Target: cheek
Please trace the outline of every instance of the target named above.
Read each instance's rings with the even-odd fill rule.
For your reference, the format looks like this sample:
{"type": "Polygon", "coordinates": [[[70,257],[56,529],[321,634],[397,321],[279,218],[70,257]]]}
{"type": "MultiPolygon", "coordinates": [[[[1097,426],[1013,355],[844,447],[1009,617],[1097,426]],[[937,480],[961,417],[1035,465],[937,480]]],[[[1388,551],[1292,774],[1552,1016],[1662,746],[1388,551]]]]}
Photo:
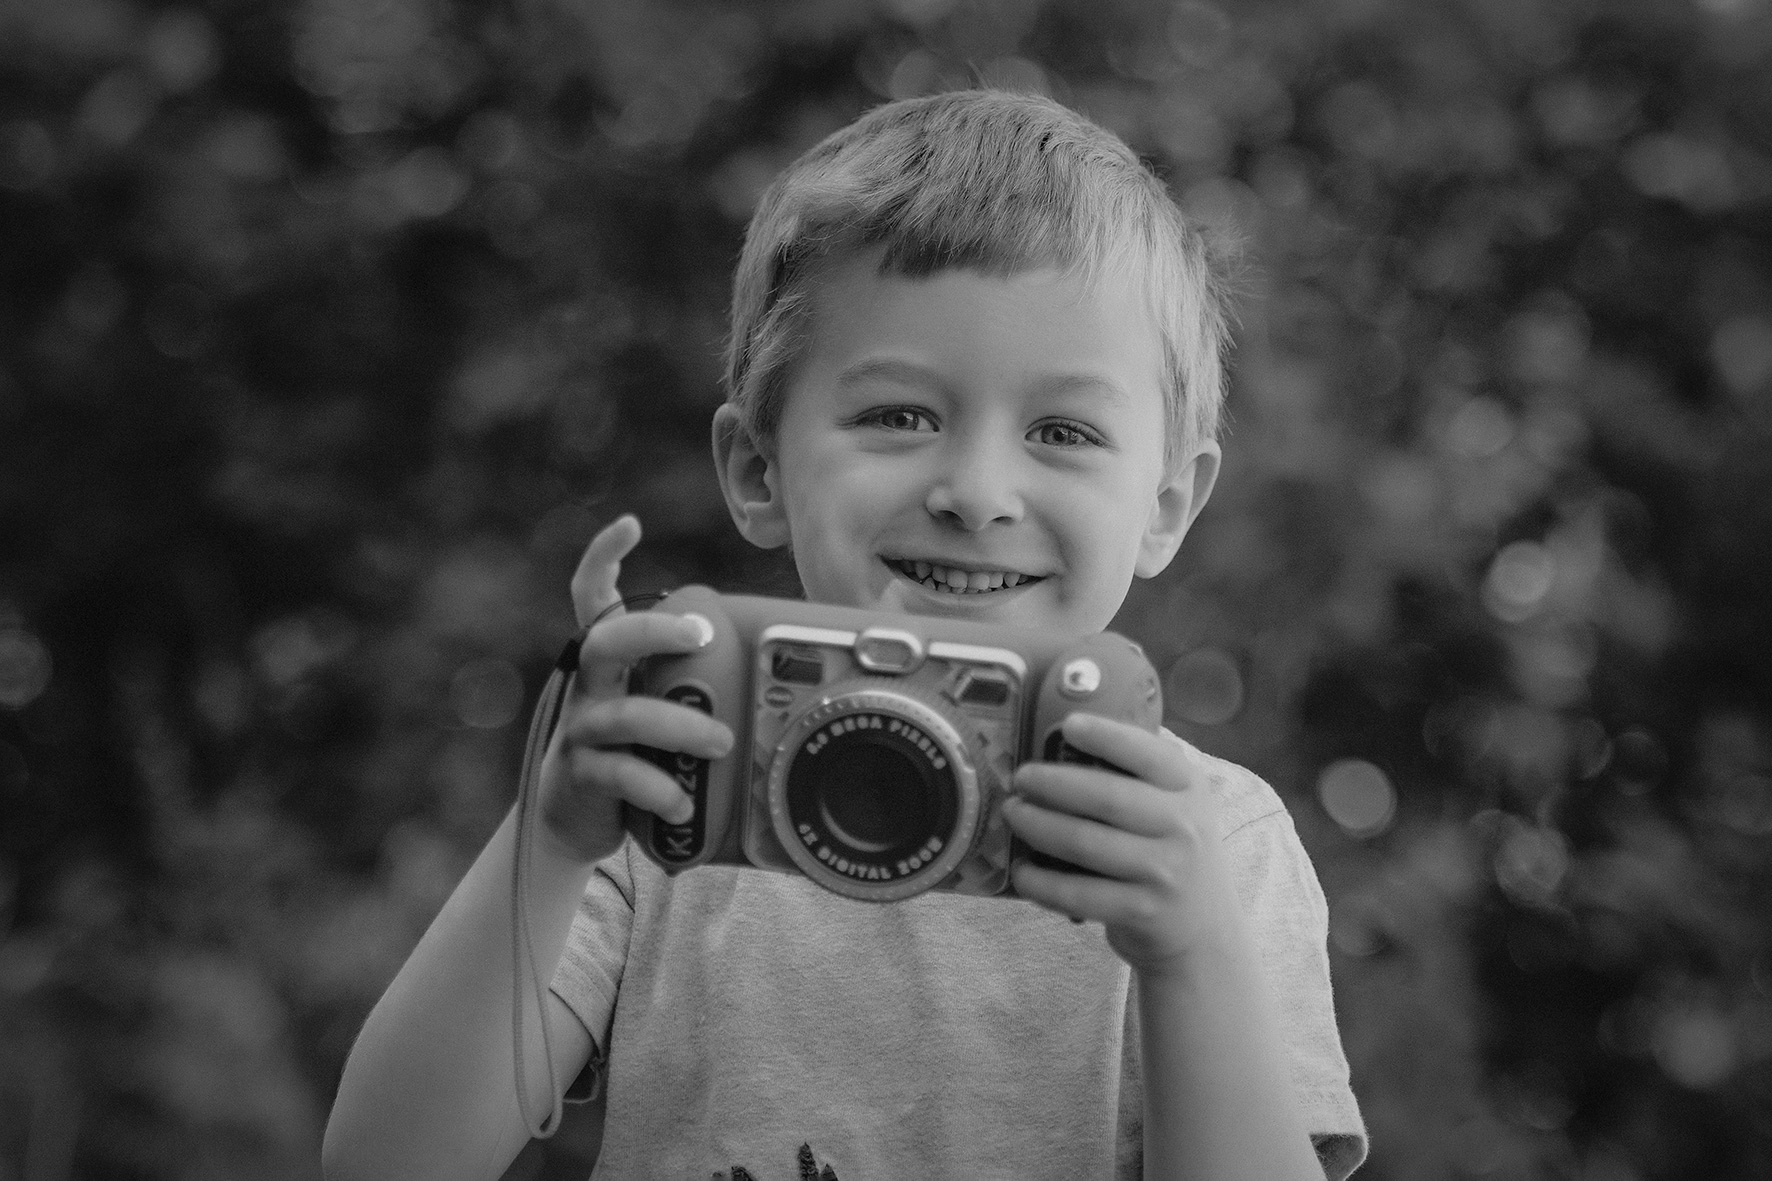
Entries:
{"type": "Polygon", "coordinates": [[[797,560],[820,568],[847,563],[854,551],[865,548],[879,518],[885,513],[885,499],[881,490],[872,486],[854,466],[809,464],[801,466],[794,479],[784,481],[784,494],[797,560]]]}
{"type": "Polygon", "coordinates": [[[864,521],[883,515],[911,495],[904,470],[850,454],[808,467],[800,492],[805,506],[830,519],[864,521]]]}
{"type": "Polygon", "coordinates": [[[1063,534],[1074,559],[1087,564],[1090,570],[1106,578],[1129,577],[1135,563],[1148,507],[1146,500],[1128,486],[1094,495],[1070,497],[1056,509],[1063,523],[1063,534]]]}

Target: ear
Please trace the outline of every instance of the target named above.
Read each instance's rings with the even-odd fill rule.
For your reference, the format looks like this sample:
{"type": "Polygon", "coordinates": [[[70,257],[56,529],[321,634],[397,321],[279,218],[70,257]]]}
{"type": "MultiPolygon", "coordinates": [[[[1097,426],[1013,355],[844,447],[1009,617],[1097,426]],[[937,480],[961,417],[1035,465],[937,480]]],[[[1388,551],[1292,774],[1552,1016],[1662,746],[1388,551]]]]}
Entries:
{"type": "Polygon", "coordinates": [[[784,503],[780,493],[777,467],[771,454],[762,447],[745,426],[737,409],[727,402],[716,409],[712,426],[712,442],[717,475],[731,516],[740,534],[753,544],[766,549],[778,548],[789,543],[790,537],[784,503]]]}
{"type": "Polygon", "coordinates": [[[1215,442],[1207,442],[1186,463],[1169,475],[1158,491],[1147,522],[1135,569],[1137,577],[1150,578],[1162,572],[1176,555],[1186,534],[1209,498],[1215,484],[1221,461],[1221,450],[1215,442]]]}

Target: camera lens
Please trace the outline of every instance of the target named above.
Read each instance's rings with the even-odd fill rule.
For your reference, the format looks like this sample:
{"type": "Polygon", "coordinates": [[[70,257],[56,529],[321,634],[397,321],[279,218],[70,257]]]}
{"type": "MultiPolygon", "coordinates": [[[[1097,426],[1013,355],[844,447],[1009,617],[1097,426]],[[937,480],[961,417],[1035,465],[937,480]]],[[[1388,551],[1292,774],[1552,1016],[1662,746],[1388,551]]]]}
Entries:
{"type": "Polygon", "coordinates": [[[818,799],[822,818],[835,836],[856,849],[880,853],[918,835],[941,827],[940,799],[919,761],[890,746],[858,740],[827,758],[812,789],[818,799]]]}
{"type": "Polygon", "coordinates": [[[850,715],[855,726],[822,743],[816,753],[801,752],[788,776],[789,810],[797,814],[816,811],[820,826],[845,853],[861,858],[884,854],[907,854],[951,826],[956,798],[945,758],[932,758],[916,744],[927,737],[900,719],[873,714],[850,715]]]}
{"type": "Polygon", "coordinates": [[[779,839],[799,866],[822,885],[850,896],[880,900],[905,897],[940,882],[964,854],[977,818],[977,788],[958,736],[939,714],[899,694],[868,691],[828,701],[802,718],[785,738],[771,782],[771,808],[779,839]]]}

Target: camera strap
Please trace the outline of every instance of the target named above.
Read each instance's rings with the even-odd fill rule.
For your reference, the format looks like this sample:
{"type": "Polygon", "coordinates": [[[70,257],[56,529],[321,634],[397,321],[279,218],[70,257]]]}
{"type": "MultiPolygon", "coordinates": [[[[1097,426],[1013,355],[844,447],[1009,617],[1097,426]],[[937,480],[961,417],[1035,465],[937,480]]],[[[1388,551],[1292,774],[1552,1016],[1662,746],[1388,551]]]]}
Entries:
{"type": "MultiPolygon", "coordinates": [[[[511,892],[512,906],[513,1004],[512,1008],[513,1064],[517,1099],[526,1127],[533,1138],[549,1138],[558,1130],[562,1116],[563,1096],[558,1085],[546,1020],[545,985],[537,968],[528,921],[528,872],[541,764],[561,715],[583,640],[582,632],[567,643],[555,663],[532,714],[518,782],[511,892]],[[524,994],[526,979],[535,999],[549,1091],[549,1109],[538,1125],[531,1122],[524,1058],[524,994]]],[[[593,1062],[597,1076],[590,1095],[594,1097],[601,1082],[601,1062],[593,1062]]]]}
{"type": "Polygon", "coordinates": [[[666,591],[630,595],[605,608],[564,646],[556,660],[532,714],[518,781],[511,889],[513,994],[512,1019],[514,1080],[519,1109],[532,1139],[550,1138],[560,1127],[564,1102],[582,1103],[596,1099],[602,1087],[608,1051],[593,1042],[592,1056],[580,1078],[590,1074],[588,1089],[575,1082],[564,1095],[558,1085],[546,1019],[546,986],[537,967],[528,923],[529,865],[541,765],[564,708],[572,679],[579,666],[581,649],[590,628],[615,611],[654,603],[666,597],[666,591]],[[524,1028],[524,991],[526,981],[535,999],[549,1091],[549,1111],[538,1124],[530,1123],[530,1105],[525,1073],[524,1028]]]}

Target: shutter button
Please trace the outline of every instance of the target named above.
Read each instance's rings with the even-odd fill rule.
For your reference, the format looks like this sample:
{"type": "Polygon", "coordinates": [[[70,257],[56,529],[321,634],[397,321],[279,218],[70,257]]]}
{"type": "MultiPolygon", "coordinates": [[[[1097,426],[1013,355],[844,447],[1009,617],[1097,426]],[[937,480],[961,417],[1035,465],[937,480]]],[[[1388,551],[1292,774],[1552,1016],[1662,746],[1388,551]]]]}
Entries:
{"type": "Polygon", "coordinates": [[[1078,658],[1065,663],[1061,671],[1059,688],[1063,695],[1072,698],[1084,698],[1090,696],[1099,688],[1101,680],[1101,669],[1092,659],[1078,658]]]}
{"type": "Polygon", "coordinates": [[[856,662],[868,672],[892,675],[904,675],[914,671],[923,663],[924,653],[920,639],[912,633],[894,628],[878,627],[864,630],[853,645],[856,662]]]}

